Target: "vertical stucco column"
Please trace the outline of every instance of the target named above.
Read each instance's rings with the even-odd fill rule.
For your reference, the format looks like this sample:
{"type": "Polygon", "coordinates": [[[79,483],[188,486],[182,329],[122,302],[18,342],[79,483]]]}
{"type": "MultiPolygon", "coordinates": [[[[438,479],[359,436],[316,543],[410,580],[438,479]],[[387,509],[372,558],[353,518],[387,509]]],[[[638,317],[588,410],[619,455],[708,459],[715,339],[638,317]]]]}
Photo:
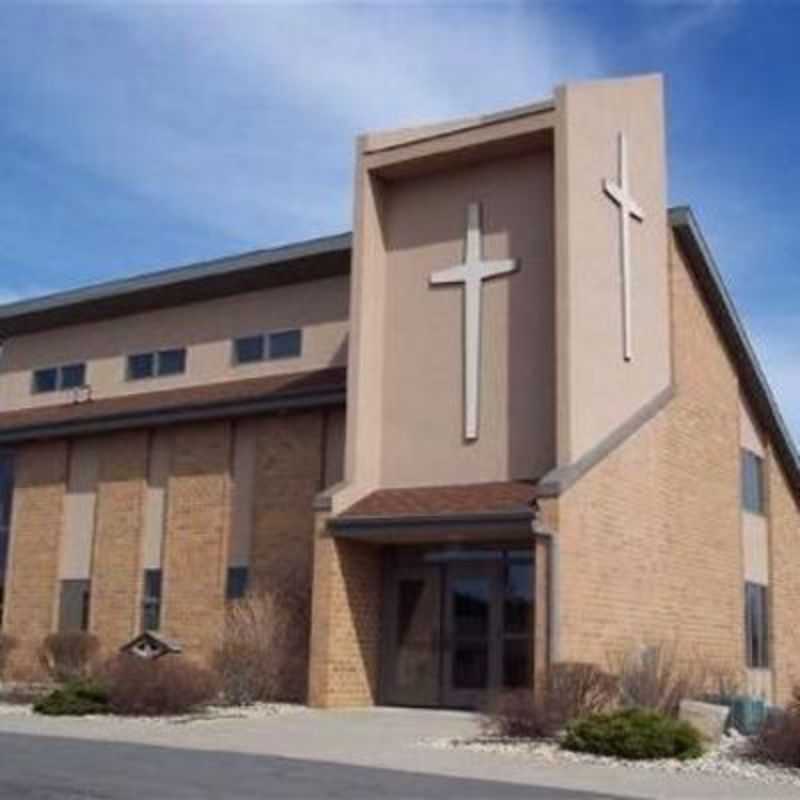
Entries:
{"type": "Polygon", "coordinates": [[[377,700],[379,667],[381,591],[381,552],[379,548],[365,543],[333,539],[328,530],[328,512],[316,514],[312,606],[312,622],[309,669],[309,704],[316,707],[359,706],[373,705],[377,700]]]}

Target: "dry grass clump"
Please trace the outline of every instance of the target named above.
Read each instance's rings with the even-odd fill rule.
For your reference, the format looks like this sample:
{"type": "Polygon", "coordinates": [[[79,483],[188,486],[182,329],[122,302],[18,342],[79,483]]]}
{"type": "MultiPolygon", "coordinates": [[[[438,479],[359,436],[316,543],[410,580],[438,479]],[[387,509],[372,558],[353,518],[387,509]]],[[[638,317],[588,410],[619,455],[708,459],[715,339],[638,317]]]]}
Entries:
{"type": "Polygon", "coordinates": [[[262,701],[298,701],[304,699],[305,693],[309,627],[308,598],[287,581],[282,586],[247,594],[244,598],[230,604],[227,614],[223,641],[212,662],[220,676],[223,695],[228,703],[239,705],[262,701]]]}
{"type": "Polygon", "coordinates": [[[42,666],[49,677],[59,683],[79,680],[86,677],[99,648],[99,644],[97,638],[91,634],[81,631],[51,633],[45,638],[39,651],[39,659],[42,666]]]}
{"type": "Polygon", "coordinates": [[[552,736],[571,720],[605,710],[614,704],[618,691],[618,679],[593,664],[577,662],[563,662],[552,665],[546,682],[539,690],[523,689],[500,693],[490,703],[489,708],[482,721],[482,730],[488,735],[515,738],[536,738],[552,736]]]}

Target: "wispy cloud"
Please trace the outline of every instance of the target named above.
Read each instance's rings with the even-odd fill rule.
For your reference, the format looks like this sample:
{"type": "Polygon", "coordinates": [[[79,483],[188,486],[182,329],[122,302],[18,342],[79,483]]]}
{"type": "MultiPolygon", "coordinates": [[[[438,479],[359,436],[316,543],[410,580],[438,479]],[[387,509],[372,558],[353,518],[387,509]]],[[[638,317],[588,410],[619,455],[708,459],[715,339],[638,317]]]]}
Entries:
{"type": "Polygon", "coordinates": [[[14,78],[25,83],[32,101],[9,123],[67,159],[99,173],[181,215],[238,241],[256,243],[348,227],[353,138],[361,130],[439,119],[523,102],[550,93],[553,84],[566,78],[600,73],[603,68],[590,40],[579,31],[559,26],[544,9],[531,11],[520,5],[473,6],[468,14],[454,5],[410,6],[147,5],[103,4],[83,7],[79,15],[65,12],[68,36],[51,21],[31,18],[42,25],[40,48],[32,52],[28,41],[8,37],[6,58],[16,66],[14,78]],[[44,105],[67,122],[56,129],[43,128],[33,111],[44,105]],[[42,46],[49,53],[47,75],[39,65],[42,46]]]}

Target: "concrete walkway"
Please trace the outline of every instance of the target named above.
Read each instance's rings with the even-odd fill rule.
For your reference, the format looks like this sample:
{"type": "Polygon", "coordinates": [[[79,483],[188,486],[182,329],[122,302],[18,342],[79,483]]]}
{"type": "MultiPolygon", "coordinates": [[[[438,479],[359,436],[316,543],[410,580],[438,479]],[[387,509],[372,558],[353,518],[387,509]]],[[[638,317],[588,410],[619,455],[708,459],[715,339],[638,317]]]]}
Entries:
{"type": "Polygon", "coordinates": [[[435,749],[419,745],[420,738],[464,736],[475,732],[474,716],[452,712],[385,709],[322,712],[303,709],[268,719],[230,719],[176,724],[114,719],[50,719],[32,716],[0,716],[0,797],[60,800],[67,798],[232,798],[329,797],[356,798],[542,798],[586,800],[626,797],[651,798],[799,798],[798,789],[661,772],[581,766],[552,766],[497,754],[435,749]]]}

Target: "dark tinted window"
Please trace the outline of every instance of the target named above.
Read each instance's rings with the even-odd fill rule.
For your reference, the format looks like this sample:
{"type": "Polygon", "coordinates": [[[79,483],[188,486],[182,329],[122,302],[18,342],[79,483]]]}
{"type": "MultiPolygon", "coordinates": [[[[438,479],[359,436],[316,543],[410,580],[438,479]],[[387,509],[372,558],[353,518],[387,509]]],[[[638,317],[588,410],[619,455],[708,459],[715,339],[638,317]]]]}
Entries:
{"type": "Polygon", "coordinates": [[[768,643],[768,600],[767,587],[762,585],[748,582],[745,586],[745,618],[746,658],[747,666],[753,668],[765,668],[769,666],[768,643]]]}
{"type": "Polygon", "coordinates": [[[300,356],[301,352],[301,330],[292,330],[270,334],[269,337],[269,354],[271,359],[275,359],[300,356]]]}
{"type": "Polygon", "coordinates": [[[144,590],[143,605],[142,626],[144,630],[158,630],[160,626],[160,617],[162,582],[162,575],[161,570],[155,569],[150,569],[144,571],[144,590]]]}
{"type": "Polygon", "coordinates": [[[33,391],[39,393],[56,391],[58,383],[58,371],[55,367],[36,370],[33,374],[33,391]]]}
{"type": "Polygon", "coordinates": [[[154,353],[144,353],[128,356],[128,378],[134,380],[148,378],[154,375],[154,353]]]}
{"type": "Polygon", "coordinates": [[[748,450],[742,450],[742,500],[744,509],[754,513],[763,513],[765,508],[764,497],[763,459],[748,450]]]}
{"type": "Polygon", "coordinates": [[[74,631],[83,631],[88,630],[90,606],[90,584],[89,580],[80,579],[74,580],[61,580],[61,591],[59,617],[59,630],[63,632],[74,631]]]}
{"type": "Polygon", "coordinates": [[[77,363],[61,367],[61,373],[60,388],[64,389],[77,388],[85,385],[85,363],[77,363]]]}
{"type": "Polygon", "coordinates": [[[248,573],[248,568],[243,566],[238,566],[228,568],[226,595],[229,600],[234,600],[244,597],[247,587],[248,573]]]}
{"type": "Polygon", "coordinates": [[[235,358],[237,364],[257,362],[263,360],[264,356],[264,337],[259,335],[239,338],[235,340],[235,358]]]}
{"type": "Polygon", "coordinates": [[[180,349],[171,349],[158,352],[158,362],[157,375],[164,376],[179,374],[185,372],[186,354],[186,350],[182,348],[180,349]]]}

